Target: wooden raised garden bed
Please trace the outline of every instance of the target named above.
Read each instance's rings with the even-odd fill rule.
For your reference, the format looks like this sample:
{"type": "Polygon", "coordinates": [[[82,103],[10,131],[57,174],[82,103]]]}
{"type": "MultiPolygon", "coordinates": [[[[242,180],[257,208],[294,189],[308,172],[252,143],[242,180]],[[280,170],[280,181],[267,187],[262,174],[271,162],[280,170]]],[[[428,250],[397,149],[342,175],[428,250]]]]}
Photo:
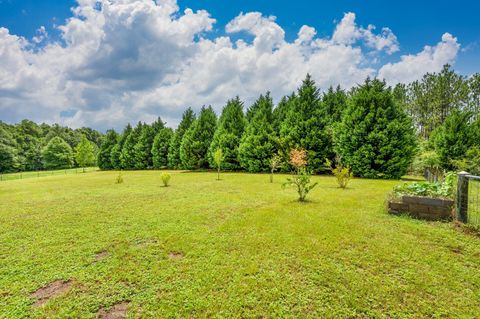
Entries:
{"type": "Polygon", "coordinates": [[[400,200],[393,200],[388,202],[388,211],[392,214],[397,214],[406,213],[415,218],[430,220],[450,220],[453,216],[454,201],[449,199],[434,198],[414,196],[402,196],[400,200]]]}

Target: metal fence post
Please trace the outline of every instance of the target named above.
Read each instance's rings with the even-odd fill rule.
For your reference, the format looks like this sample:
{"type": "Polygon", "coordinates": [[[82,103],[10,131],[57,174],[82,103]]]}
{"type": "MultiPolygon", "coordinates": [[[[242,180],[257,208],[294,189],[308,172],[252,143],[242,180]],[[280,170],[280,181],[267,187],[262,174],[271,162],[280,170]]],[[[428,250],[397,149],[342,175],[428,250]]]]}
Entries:
{"type": "Polygon", "coordinates": [[[468,177],[469,173],[463,171],[458,173],[457,193],[456,200],[456,208],[457,220],[458,220],[464,223],[468,223],[468,177]]]}

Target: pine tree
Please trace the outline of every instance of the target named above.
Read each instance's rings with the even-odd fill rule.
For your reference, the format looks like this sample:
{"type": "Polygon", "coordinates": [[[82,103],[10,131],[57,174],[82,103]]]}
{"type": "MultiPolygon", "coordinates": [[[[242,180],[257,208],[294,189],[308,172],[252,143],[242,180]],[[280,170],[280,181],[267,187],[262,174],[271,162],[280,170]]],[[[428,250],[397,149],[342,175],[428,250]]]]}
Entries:
{"type": "Polygon", "coordinates": [[[72,149],[68,143],[58,136],[51,139],[43,150],[42,153],[45,168],[50,169],[57,169],[70,168],[73,163],[73,158],[72,149]]]}
{"type": "Polygon", "coordinates": [[[298,90],[296,98],[295,98],[281,127],[280,135],[285,146],[290,149],[297,148],[306,149],[308,158],[309,169],[316,171],[324,169],[325,158],[332,158],[332,145],[330,137],[326,129],[328,122],[325,111],[320,99],[320,93],[310,75],[308,75],[298,90]]]}
{"type": "Polygon", "coordinates": [[[289,96],[284,96],[278,104],[273,111],[273,127],[276,134],[278,137],[280,134],[281,126],[287,116],[292,104],[296,97],[294,92],[289,96]]]}
{"type": "Polygon", "coordinates": [[[168,163],[168,158],[169,146],[171,142],[173,135],[173,129],[165,127],[158,132],[154,139],[153,145],[151,150],[153,158],[153,167],[157,169],[163,168],[167,167],[168,163]]]}
{"type": "Polygon", "coordinates": [[[122,164],[121,157],[123,146],[127,138],[130,134],[132,132],[132,128],[130,124],[128,123],[122,134],[118,139],[118,142],[112,147],[111,154],[111,162],[114,169],[121,169],[123,168],[122,164]]]}
{"type": "Polygon", "coordinates": [[[135,146],[142,131],[144,123],[139,122],[137,125],[126,138],[124,143],[122,149],[120,157],[121,163],[122,168],[127,169],[134,169],[136,162],[135,150],[135,146]]]}
{"type": "Polygon", "coordinates": [[[180,149],[180,156],[183,168],[188,169],[208,168],[208,164],[207,153],[215,132],[217,117],[211,106],[207,107],[202,107],[199,117],[190,127],[183,137],[180,149]]]}
{"type": "Polygon", "coordinates": [[[364,84],[354,89],[352,97],[341,122],[335,131],[335,140],[336,150],[340,156],[343,164],[351,168],[355,176],[371,178],[399,178],[406,173],[408,167],[411,163],[416,149],[416,141],[415,134],[411,120],[398,105],[394,103],[391,90],[387,88],[385,82],[367,79],[364,84]]]}
{"type": "Polygon", "coordinates": [[[85,173],[85,167],[92,166],[95,164],[94,146],[92,142],[91,142],[83,135],[81,140],[79,144],[76,146],[75,151],[75,159],[77,163],[83,170],[85,173]]]}
{"type": "Polygon", "coordinates": [[[478,147],[480,142],[476,139],[475,125],[470,123],[472,115],[470,112],[453,111],[447,118],[443,125],[432,132],[431,136],[436,152],[439,156],[441,167],[448,170],[454,169],[453,161],[463,159],[470,148],[476,143],[478,147]]]}
{"type": "Polygon", "coordinates": [[[181,168],[180,149],[181,143],[184,136],[187,131],[195,120],[195,115],[191,108],[188,108],[183,114],[182,119],[174,135],[171,140],[169,147],[168,154],[168,167],[177,169],[181,168]]]}
{"type": "Polygon", "coordinates": [[[270,163],[273,155],[276,149],[276,144],[273,127],[273,115],[272,111],[273,107],[273,102],[268,92],[265,96],[261,95],[257,100],[252,107],[254,111],[243,135],[241,141],[239,148],[239,158],[241,166],[249,172],[265,172],[270,170],[270,163]]]}
{"type": "Polygon", "coordinates": [[[106,131],[106,135],[101,145],[97,158],[97,163],[100,169],[104,170],[115,169],[114,165],[112,162],[112,150],[118,142],[118,135],[113,129],[106,131]]]}
{"type": "Polygon", "coordinates": [[[343,91],[339,85],[335,90],[331,85],[327,92],[323,94],[322,101],[328,121],[330,126],[341,121],[342,115],[347,106],[347,95],[344,90],[343,91]]]}
{"type": "Polygon", "coordinates": [[[144,124],[141,130],[136,143],[134,147],[134,163],[135,161],[134,168],[137,169],[148,169],[153,167],[153,162],[151,150],[152,150],[153,143],[155,136],[155,132],[151,125],[144,124]]]}
{"type": "Polygon", "coordinates": [[[224,156],[222,164],[222,168],[226,170],[234,170],[240,168],[238,157],[238,149],[240,142],[240,140],[245,128],[245,119],[243,111],[243,104],[237,96],[236,98],[228,101],[222,112],[208,152],[208,160],[211,168],[216,166],[214,155],[217,149],[222,149],[223,155],[224,156]]]}

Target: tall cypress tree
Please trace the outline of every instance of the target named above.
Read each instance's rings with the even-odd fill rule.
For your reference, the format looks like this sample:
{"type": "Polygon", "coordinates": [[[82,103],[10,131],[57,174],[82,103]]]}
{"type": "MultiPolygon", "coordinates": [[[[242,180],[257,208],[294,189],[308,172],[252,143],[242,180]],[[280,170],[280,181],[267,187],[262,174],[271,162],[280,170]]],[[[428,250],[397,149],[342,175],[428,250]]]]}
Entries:
{"type": "Polygon", "coordinates": [[[152,150],[153,143],[155,136],[155,132],[153,127],[149,125],[144,124],[141,130],[140,134],[134,147],[134,151],[135,155],[134,154],[135,162],[134,167],[137,169],[148,169],[153,167],[153,162],[151,150],[152,150]]]}
{"type": "Polygon", "coordinates": [[[273,127],[276,134],[278,137],[280,134],[281,126],[287,116],[292,104],[296,97],[295,93],[293,93],[289,96],[284,96],[280,101],[273,111],[273,127]]]}
{"type": "Polygon", "coordinates": [[[307,150],[309,167],[315,171],[319,171],[323,169],[325,159],[332,157],[332,143],[326,128],[328,123],[324,109],[320,99],[320,94],[309,74],[298,90],[296,98],[295,98],[281,127],[280,135],[286,147],[291,148],[299,147],[307,150]]]}
{"type": "Polygon", "coordinates": [[[157,169],[163,168],[168,165],[168,155],[169,147],[171,140],[173,136],[173,129],[165,127],[158,132],[154,139],[154,140],[151,152],[153,157],[153,167],[157,169]]]}
{"type": "Polygon", "coordinates": [[[269,170],[270,161],[275,151],[275,147],[276,145],[273,126],[273,115],[272,111],[273,107],[273,102],[268,92],[265,96],[261,95],[254,104],[251,109],[254,110],[251,114],[251,119],[247,125],[245,132],[242,137],[239,149],[239,160],[242,167],[250,172],[263,172],[269,170]]]}
{"type": "Polygon", "coordinates": [[[134,169],[136,163],[135,150],[135,146],[142,131],[144,124],[140,122],[137,125],[126,138],[124,143],[122,149],[120,157],[122,168],[127,169],[134,169]]]}
{"type": "Polygon", "coordinates": [[[188,108],[183,114],[182,119],[176,130],[174,135],[171,140],[168,151],[168,167],[177,169],[181,168],[180,149],[181,143],[184,135],[190,127],[195,120],[195,115],[192,109],[188,108]]]}
{"type": "Polygon", "coordinates": [[[329,124],[332,125],[341,121],[342,115],[345,110],[347,106],[347,95],[344,90],[342,90],[340,86],[337,86],[335,90],[331,85],[327,92],[323,94],[322,100],[325,111],[329,124]]]}
{"type": "Polygon", "coordinates": [[[245,128],[245,119],[243,111],[243,105],[238,96],[236,98],[228,101],[222,112],[211,144],[208,153],[208,158],[210,167],[215,167],[215,160],[214,155],[217,149],[222,149],[224,159],[222,163],[222,168],[228,170],[234,170],[240,168],[238,157],[238,149],[243,132],[245,128]]]}
{"type": "Polygon", "coordinates": [[[350,166],[356,176],[371,178],[399,178],[406,173],[408,167],[411,163],[416,149],[416,140],[412,122],[402,109],[394,103],[391,90],[386,86],[385,82],[367,79],[364,84],[354,89],[351,99],[342,120],[335,133],[335,140],[336,150],[340,156],[344,165],[350,166]]]}
{"type": "Polygon", "coordinates": [[[197,120],[190,127],[183,137],[180,149],[180,156],[183,168],[188,169],[208,168],[208,164],[207,153],[215,132],[217,117],[211,106],[208,107],[202,107],[201,111],[197,120]]]}
{"type": "Polygon", "coordinates": [[[441,165],[445,169],[450,170],[454,169],[453,161],[463,159],[470,148],[475,145],[479,146],[480,142],[475,131],[476,124],[471,124],[472,114],[473,113],[454,110],[447,118],[443,124],[432,132],[431,137],[436,151],[439,156],[441,165]]]}
{"type": "Polygon", "coordinates": [[[114,167],[112,160],[112,151],[113,147],[117,144],[118,140],[118,135],[113,129],[109,129],[106,133],[105,137],[100,147],[99,152],[97,156],[97,163],[100,169],[105,170],[113,169],[114,167]]]}
{"type": "Polygon", "coordinates": [[[123,168],[121,159],[121,155],[123,147],[124,144],[128,136],[131,134],[132,130],[130,123],[128,123],[124,130],[122,134],[118,139],[118,141],[116,145],[112,147],[111,154],[111,162],[114,169],[121,169],[123,168]]]}

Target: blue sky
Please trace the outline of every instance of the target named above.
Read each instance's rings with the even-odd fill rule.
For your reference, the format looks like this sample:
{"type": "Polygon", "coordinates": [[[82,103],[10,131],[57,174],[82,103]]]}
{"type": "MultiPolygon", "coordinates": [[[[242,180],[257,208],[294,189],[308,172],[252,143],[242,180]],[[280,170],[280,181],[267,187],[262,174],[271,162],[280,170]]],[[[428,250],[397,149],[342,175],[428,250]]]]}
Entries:
{"type": "MultiPolygon", "coordinates": [[[[402,52],[411,52],[420,51],[425,44],[434,44],[442,33],[448,32],[457,37],[462,46],[455,65],[456,70],[466,75],[480,71],[480,1],[468,0],[450,1],[446,0],[428,1],[409,0],[397,1],[381,1],[377,0],[361,1],[356,0],[322,1],[299,0],[293,1],[250,0],[230,1],[211,0],[179,0],[180,9],[191,8],[195,10],[206,9],[217,21],[215,27],[217,33],[224,33],[223,27],[241,12],[259,11],[266,15],[273,15],[286,32],[286,39],[293,39],[301,26],[305,24],[315,27],[321,37],[332,33],[335,26],[333,22],[339,20],[345,12],[356,12],[357,22],[362,25],[374,24],[378,27],[387,26],[397,35],[402,50],[391,56],[386,60],[398,58],[402,52]]],[[[77,3],[73,0],[0,0],[0,26],[7,27],[12,33],[30,38],[34,36],[39,26],[45,26],[48,32],[54,36],[60,33],[54,28],[72,15],[71,10],[77,3]]]]}
{"type": "Polygon", "coordinates": [[[101,129],[120,128],[128,122],[151,121],[160,116],[171,126],[176,126],[186,106],[198,110],[204,105],[212,105],[218,113],[229,98],[239,95],[247,108],[260,94],[270,91],[275,101],[295,90],[307,73],[311,74],[320,89],[325,90],[331,85],[340,85],[347,89],[360,83],[368,76],[384,78],[390,86],[400,82],[406,83],[419,79],[427,72],[438,72],[445,63],[453,64],[455,70],[467,76],[480,71],[480,1],[381,1],[373,0],[311,1],[301,0],[293,1],[239,0],[234,1],[188,0],[100,0],[101,6],[94,0],[62,1],[0,0],[0,120],[13,123],[25,118],[46,123],[56,122],[74,127],[89,126],[101,129]]]}

